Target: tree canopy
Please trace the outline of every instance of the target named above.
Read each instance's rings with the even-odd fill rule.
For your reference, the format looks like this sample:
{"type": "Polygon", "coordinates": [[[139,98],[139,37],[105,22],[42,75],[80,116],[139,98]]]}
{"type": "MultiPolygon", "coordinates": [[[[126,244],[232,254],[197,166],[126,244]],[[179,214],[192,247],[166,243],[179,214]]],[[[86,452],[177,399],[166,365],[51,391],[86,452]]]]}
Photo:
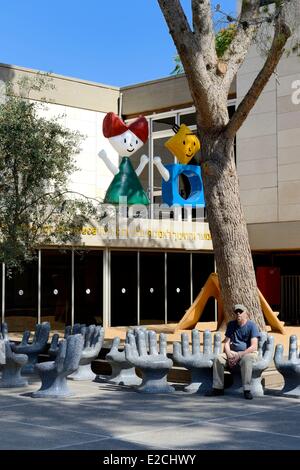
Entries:
{"type": "Polygon", "coordinates": [[[55,119],[42,118],[39,110],[42,105],[29,99],[30,89],[44,87],[49,79],[44,78],[32,83],[22,80],[18,82],[17,89],[10,81],[6,86],[6,92],[0,105],[0,261],[5,262],[8,268],[20,267],[24,261],[28,261],[36,256],[36,250],[39,246],[50,243],[61,244],[77,240],[80,235],[82,225],[93,212],[93,207],[86,199],[78,196],[68,190],[67,186],[70,176],[75,169],[74,157],[79,150],[80,135],[65,128],[55,119]]]}

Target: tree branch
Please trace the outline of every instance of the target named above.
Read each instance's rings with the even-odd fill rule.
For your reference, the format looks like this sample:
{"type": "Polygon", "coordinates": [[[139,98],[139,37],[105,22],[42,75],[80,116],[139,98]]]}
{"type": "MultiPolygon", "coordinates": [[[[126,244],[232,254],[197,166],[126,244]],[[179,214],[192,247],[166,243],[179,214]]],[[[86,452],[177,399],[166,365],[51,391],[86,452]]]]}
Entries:
{"type": "Polygon", "coordinates": [[[258,98],[275,70],[284,51],[284,46],[291,35],[291,31],[288,25],[283,20],[279,14],[275,21],[275,29],[273,41],[267,58],[263,67],[254,81],[248,92],[243,99],[226,127],[224,135],[233,138],[248,116],[250,112],[256,103],[258,98]]]}
{"type": "Polygon", "coordinates": [[[201,51],[204,57],[205,62],[210,64],[212,68],[217,62],[217,57],[215,45],[215,34],[212,16],[211,4],[211,0],[192,0],[193,25],[194,31],[195,36],[200,45],[201,51]]]}
{"type": "Polygon", "coordinates": [[[159,5],[162,11],[169,28],[169,31],[175,42],[174,36],[181,39],[181,42],[188,43],[192,34],[192,32],[186,16],[179,0],[158,0],[159,5]]]}
{"type": "MultiPolygon", "coordinates": [[[[209,73],[210,67],[205,61],[201,47],[201,36],[206,33],[199,29],[199,34],[195,35],[191,30],[179,0],[157,0],[161,9],[178,52],[186,75],[193,100],[199,110],[199,115],[201,119],[201,124],[203,128],[208,128],[217,126],[219,122],[216,122],[213,109],[217,107],[217,99],[215,91],[217,86],[214,80],[216,75],[209,73]]],[[[196,8],[194,3],[194,11],[198,12],[195,19],[197,23],[196,27],[200,28],[202,23],[208,25],[210,20],[204,17],[200,20],[200,7],[196,8]]],[[[211,18],[211,12],[207,8],[207,1],[203,0],[206,6],[205,14],[211,18]]],[[[200,4],[200,0],[196,1],[200,4]]],[[[204,8],[202,12],[204,16],[204,8]]]]}
{"type": "Polygon", "coordinates": [[[260,0],[245,0],[243,1],[236,34],[229,47],[222,58],[227,64],[227,71],[223,82],[228,91],[229,91],[232,82],[238,70],[244,62],[250,46],[253,40],[257,27],[255,24],[249,24],[250,21],[259,17],[260,0]]]}

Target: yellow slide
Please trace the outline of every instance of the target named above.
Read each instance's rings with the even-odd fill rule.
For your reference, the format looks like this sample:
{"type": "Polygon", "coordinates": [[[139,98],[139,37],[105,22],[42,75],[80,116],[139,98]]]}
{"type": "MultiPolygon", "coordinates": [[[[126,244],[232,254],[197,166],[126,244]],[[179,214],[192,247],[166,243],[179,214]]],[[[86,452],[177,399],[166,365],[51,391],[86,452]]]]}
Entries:
{"type": "MultiPolygon", "coordinates": [[[[212,273],[209,277],[191,306],[180,321],[175,327],[175,331],[179,330],[192,329],[198,323],[207,302],[210,297],[214,297],[218,302],[218,315],[217,330],[221,325],[224,318],[223,303],[221,297],[218,275],[216,273],[212,273]]],[[[280,322],[261,292],[258,290],[262,310],[268,324],[271,326],[272,330],[285,334],[284,326],[283,322],[280,322]]]]}

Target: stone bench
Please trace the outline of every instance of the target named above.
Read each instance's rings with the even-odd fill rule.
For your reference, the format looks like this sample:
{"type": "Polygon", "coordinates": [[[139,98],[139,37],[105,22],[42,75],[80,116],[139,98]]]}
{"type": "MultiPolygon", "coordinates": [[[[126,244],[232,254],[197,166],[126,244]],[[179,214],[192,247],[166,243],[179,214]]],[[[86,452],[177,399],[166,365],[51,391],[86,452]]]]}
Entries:
{"type": "Polygon", "coordinates": [[[26,378],[22,377],[21,374],[22,367],[27,363],[28,359],[27,355],[23,354],[17,354],[12,351],[11,346],[8,340],[4,341],[5,349],[5,363],[2,367],[2,375],[0,381],[0,388],[10,388],[27,386],[28,382],[26,378]]]}
{"type": "Polygon", "coordinates": [[[214,336],[214,345],[212,348],[212,335],[209,329],[203,332],[203,349],[201,352],[200,343],[200,332],[195,328],[192,332],[192,348],[190,351],[189,342],[189,338],[187,333],[181,333],[181,342],[174,342],[173,347],[173,358],[177,364],[186,368],[191,371],[191,381],[189,385],[184,388],[185,392],[204,394],[212,388],[212,372],[213,362],[216,356],[221,353],[221,342],[222,338],[220,333],[216,333],[214,336]]]}
{"type": "MultiPolygon", "coordinates": [[[[106,355],[105,360],[110,364],[112,371],[111,375],[107,377],[102,376],[96,379],[96,381],[108,381],[116,384],[129,386],[134,385],[140,385],[142,381],[137,375],[134,366],[126,359],[125,352],[125,347],[120,352],[119,348],[120,342],[120,337],[115,337],[113,340],[112,346],[110,350],[106,355]]],[[[136,333],[132,330],[128,330],[126,335],[125,344],[129,343],[128,336],[129,334],[136,333]]]]}
{"type": "Polygon", "coordinates": [[[284,385],[281,391],[282,395],[295,397],[300,398],[300,355],[298,351],[297,338],[296,334],[289,337],[289,352],[288,357],[283,357],[284,350],[283,345],[279,344],[276,347],[274,361],[276,368],[282,375],[284,379],[284,385]]]}
{"type": "Polygon", "coordinates": [[[34,337],[31,343],[30,340],[30,336],[31,334],[29,330],[26,330],[23,335],[22,342],[18,345],[12,343],[12,349],[15,353],[22,354],[26,354],[28,357],[28,363],[22,367],[22,373],[32,374],[34,371],[34,366],[38,361],[38,355],[46,350],[50,331],[50,322],[44,322],[40,324],[36,324],[34,337]]]}
{"type": "Polygon", "coordinates": [[[175,391],[174,387],[168,384],[167,379],[168,371],[173,367],[173,361],[167,357],[167,343],[166,334],[160,333],[159,337],[159,353],[157,346],[156,333],[153,331],[148,331],[146,332],[141,329],[137,331],[135,336],[132,332],[128,334],[128,342],[125,346],[125,354],[126,360],[130,362],[132,366],[136,367],[141,371],[142,377],[142,384],[136,388],[137,391],[147,393],[169,393],[175,391]]]}
{"type": "Polygon", "coordinates": [[[72,394],[68,386],[67,377],[78,369],[84,343],[84,337],[80,334],[75,335],[71,335],[66,339],[60,340],[58,352],[54,361],[43,362],[35,365],[35,369],[41,380],[41,386],[39,390],[32,393],[32,397],[36,398],[49,397],[53,398],[69,396],[72,394]]]}

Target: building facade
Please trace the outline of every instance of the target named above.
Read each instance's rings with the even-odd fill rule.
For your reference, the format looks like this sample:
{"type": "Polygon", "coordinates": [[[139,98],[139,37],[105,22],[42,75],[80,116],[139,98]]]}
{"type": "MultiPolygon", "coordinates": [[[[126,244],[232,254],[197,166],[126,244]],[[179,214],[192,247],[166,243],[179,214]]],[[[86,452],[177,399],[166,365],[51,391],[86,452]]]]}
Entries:
{"type": "MultiPolygon", "coordinates": [[[[159,155],[164,163],[174,163],[174,158],[163,145],[173,135],[172,126],[184,123],[194,130],[196,126],[195,113],[186,80],[182,75],[120,88],[54,75],[53,79],[55,88],[49,92],[47,108],[40,111],[47,116],[59,116],[63,125],[84,134],[80,154],[76,156],[77,171],[73,174],[69,184],[69,189],[102,201],[112,177],[98,156],[99,150],[104,149],[117,167],[119,157],[102,134],[102,121],[108,111],[121,115],[128,123],[142,113],[149,120],[149,141],[132,158],[133,167],[137,167],[141,154],[147,154],[150,160],[140,179],[150,199],[149,211],[145,219],[127,220],[123,227],[83,227],[81,246],[69,246],[63,251],[54,246],[38,249],[38,258],[21,273],[8,278],[3,264],[1,290],[2,321],[7,321],[11,332],[33,327],[36,321],[50,320],[53,330],[75,322],[95,323],[112,326],[178,322],[194,300],[210,273],[215,271],[213,248],[204,212],[200,214],[182,212],[175,217],[164,219],[163,211],[157,212],[156,208],[161,202],[161,177],[153,164],[153,158],[159,155]]],[[[276,75],[270,81],[252,113],[237,136],[236,147],[236,159],[242,199],[259,286],[274,309],[280,311],[280,319],[292,324],[300,323],[300,162],[300,104],[292,99],[295,82],[300,79],[300,59],[294,55],[282,59],[276,75]]],[[[259,69],[262,60],[253,48],[228,96],[228,112],[232,112],[244,95],[259,69]]],[[[0,81],[15,80],[22,74],[35,75],[35,71],[21,68],[0,65],[0,81]]],[[[211,298],[201,319],[209,321],[216,318],[216,303],[211,298]]],[[[188,186],[182,180],[182,195],[188,186]]],[[[40,95],[31,97],[39,102],[40,95]]]]}

